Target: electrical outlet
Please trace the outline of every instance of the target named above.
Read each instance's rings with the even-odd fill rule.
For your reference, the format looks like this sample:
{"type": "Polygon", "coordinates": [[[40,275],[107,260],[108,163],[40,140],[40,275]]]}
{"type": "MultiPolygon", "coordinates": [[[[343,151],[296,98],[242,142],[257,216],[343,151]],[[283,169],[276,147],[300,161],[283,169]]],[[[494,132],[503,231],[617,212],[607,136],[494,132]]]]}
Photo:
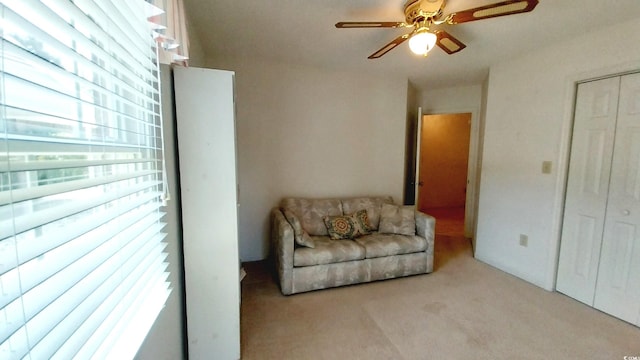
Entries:
{"type": "Polygon", "coordinates": [[[519,241],[520,246],[527,247],[528,245],[528,236],[524,234],[520,234],[519,241]]]}

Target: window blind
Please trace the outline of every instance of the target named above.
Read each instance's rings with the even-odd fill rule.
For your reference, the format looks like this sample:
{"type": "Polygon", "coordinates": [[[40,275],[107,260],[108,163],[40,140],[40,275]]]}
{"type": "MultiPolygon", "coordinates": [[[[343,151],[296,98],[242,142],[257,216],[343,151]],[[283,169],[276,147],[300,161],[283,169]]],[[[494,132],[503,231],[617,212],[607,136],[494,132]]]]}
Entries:
{"type": "Polygon", "coordinates": [[[0,0],[0,301],[0,359],[133,358],[170,293],[164,240],[162,202],[163,192],[161,115],[156,44],[145,15],[150,5],[141,0],[0,0]]]}

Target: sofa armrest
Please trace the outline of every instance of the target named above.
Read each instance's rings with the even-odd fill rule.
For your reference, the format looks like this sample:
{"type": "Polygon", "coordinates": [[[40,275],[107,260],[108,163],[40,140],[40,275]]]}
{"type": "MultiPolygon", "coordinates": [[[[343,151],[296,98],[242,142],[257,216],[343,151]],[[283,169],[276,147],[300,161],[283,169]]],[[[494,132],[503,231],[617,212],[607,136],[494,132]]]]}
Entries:
{"type": "Polygon", "coordinates": [[[293,278],[292,280],[293,272],[294,244],[294,232],[292,227],[279,209],[276,208],[271,211],[271,244],[274,261],[280,282],[281,290],[283,294],[288,295],[292,293],[293,278]]]}
{"type": "Polygon", "coordinates": [[[435,226],[436,221],[434,217],[416,210],[415,212],[416,232],[417,235],[426,239],[428,243],[428,247],[427,252],[433,254],[434,248],[435,226]]]}

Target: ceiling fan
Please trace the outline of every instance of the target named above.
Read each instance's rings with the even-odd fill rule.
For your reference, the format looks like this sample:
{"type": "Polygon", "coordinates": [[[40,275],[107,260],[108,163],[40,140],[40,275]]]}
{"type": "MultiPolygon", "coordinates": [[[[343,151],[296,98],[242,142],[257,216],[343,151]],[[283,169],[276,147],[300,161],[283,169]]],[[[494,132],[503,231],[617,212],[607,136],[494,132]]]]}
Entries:
{"type": "Polygon", "coordinates": [[[537,6],[539,0],[509,0],[453,13],[444,16],[443,11],[446,0],[407,0],[404,6],[404,11],[406,18],[405,22],[339,22],[335,24],[336,28],[413,28],[411,32],[398,37],[378,50],[367,58],[376,59],[381,57],[408,39],[410,48],[414,53],[426,56],[429,51],[436,45],[449,54],[454,54],[464,49],[466,45],[444,30],[434,28],[435,25],[447,24],[451,25],[502,16],[530,12],[537,6]]]}

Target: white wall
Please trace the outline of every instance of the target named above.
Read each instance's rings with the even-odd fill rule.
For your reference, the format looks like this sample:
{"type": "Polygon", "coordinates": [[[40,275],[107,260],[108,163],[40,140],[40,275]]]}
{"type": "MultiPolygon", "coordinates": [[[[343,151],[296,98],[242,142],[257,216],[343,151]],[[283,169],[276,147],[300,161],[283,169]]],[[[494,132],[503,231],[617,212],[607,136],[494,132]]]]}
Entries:
{"type": "Polygon", "coordinates": [[[425,90],[420,92],[419,102],[423,110],[423,114],[431,114],[457,112],[469,112],[473,111],[477,112],[480,110],[482,91],[482,85],[471,85],[469,86],[458,86],[445,88],[431,89],[425,90]]]}
{"type": "Polygon", "coordinates": [[[327,197],[389,194],[398,203],[402,202],[404,175],[405,132],[407,97],[407,78],[378,77],[367,74],[338,72],[317,68],[265,63],[244,59],[210,59],[208,67],[236,71],[236,92],[240,215],[239,219],[240,255],[242,262],[264,259],[268,255],[269,212],[285,196],[327,197]]]}
{"type": "Polygon", "coordinates": [[[554,288],[566,172],[574,88],[576,81],[634,69],[640,70],[640,47],[634,45],[640,41],[640,21],[634,20],[604,29],[600,28],[579,38],[571,39],[492,66],[489,75],[479,210],[476,244],[476,258],[549,290],[554,288]],[[552,174],[541,174],[543,160],[553,161],[552,174]],[[519,246],[519,234],[528,234],[528,247],[519,246]]]}

